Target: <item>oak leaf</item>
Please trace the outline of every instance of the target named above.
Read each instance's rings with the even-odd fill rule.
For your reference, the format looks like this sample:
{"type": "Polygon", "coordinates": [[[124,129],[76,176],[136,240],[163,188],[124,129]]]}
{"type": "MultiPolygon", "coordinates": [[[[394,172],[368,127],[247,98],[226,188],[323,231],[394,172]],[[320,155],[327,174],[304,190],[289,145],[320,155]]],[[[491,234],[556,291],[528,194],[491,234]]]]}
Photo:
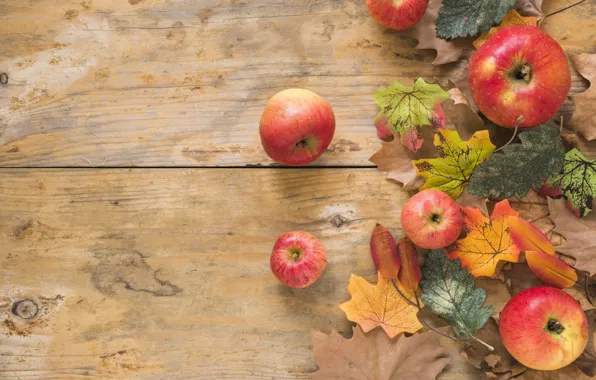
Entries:
{"type": "Polygon", "coordinates": [[[522,16],[514,9],[510,9],[506,14],[499,26],[493,27],[487,32],[479,36],[473,43],[474,47],[477,49],[501,29],[511,26],[520,25],[527,25],[536,26],[537,22],[537,18],[533,16],[526,17],[522,16]]]}
{"type": "Polygon", "coordinates": [[[570,97],[575,104],[576,108],[571,119],[567,125],[568,128],[581,134],[589,141],[596,139],[596,109],[593,104],[596,104],[596,54],[587,54],[571,54],[570,59],[580,74],[585,78],[591,82],[591,84],[587,91],[570,97]]]}
{"type": "Polygon", "coordinates": [[[596,197],[596,160],[588,160],[578,149],[574,149],[566,153],[562,172],[547,180],[546,184],[541,193],[546,193],[552,196],[559,193],[565,196],[570,202],[571,207],[578,217],[583,217],[592,211],[593,202],[596,197]]]}
{"type": "Polygon", "coordinates": [[[419,42],[415,49],[436,49],[437,55],[432,64],[439,65],[457,61],[461,57],[466,54],[466,50],[470,51],[474,49],[468,40],[458,40],[448,41],[437,37],[436,32],[436,20],[438,16],[439,9],[442,4],[442,0],[430,0],[426,11],[421,20],[411,28],[397,33],[414,38],[419,42]]]}
{"type": "Polygon", "coordinates": [[[478,330],[483,327],[486,322],[491,316],[494,310],[493,306],[484,306],[486,298],[486,291],[480,288],[476,288],[474,279],[467,269],[461,267],[459,260],[450,260],[442,249],[430,251],[426,259],[424,268],[422,270],[423,278],[420,284],[422,291],[421,297],[426,307],[434,312],[450,323],[454,330],[457,337],[462,340],[470,340],[478,330]]]}
{"type": "Polygon", "coordinates": [[[457,132],[446,129],[436,132],[434,143],[439,153],[439,158],[417,160],[413,162],[419,175],[426,178],[426,184],[420,189],[436,188],[448,194],[455,199],[460,196],[473,173],[474,169],[487,159],[496,147],[490,141],[488,131],[477,131],[468,141],[462,141],[457,132]]]}
{"type": "Polygon", "coordinates": [[[461,37],[470,37],[478,34],[487,32],[492,26],[499,23],[504,17],[510,7],[514,5],[515,0],[443,0],[443,4],[439,11],[439,14],[436,22],[437,28],[437,36],[446,39],[451,39],[461,37]]]}
{"type": "MultiPolygon", "coordinates": [[[[352,296],[351,300],[338,306],[343,310],[350,321],[355,322],[367,333],[380,325],[389,337],[393,338],[403,332],[414,333],[423,328],[417,317],[418,308],[409,303],[397,292],[390,279],[385,279],[379,271],[377,284],[373,285],[369,283],[362,277],[352,274],[347,288],[352,296]]],[[[405,289],[397,280],[395,283],[403,294],[411,300],[415,299],[414,294],[405,289]]]]}
{"type": "Polygon", "coordinates": [[[452,359],[452,354],[439,343],[440,335],[432,332],[417,334],[410,337],[401,336],[391,341],[381,330],[375,330],[365,335],[360,328],[354,326],[352,339],[346,339],[334,331],[329,335],[316,331],[311,331],[315,360],[320,369],[308,377],[312,380],[434,380],[452,359]]]}
{"type": "Polygon", "coordinates": [[[424,178],[418,175],[412,163],[411,152],[397,139],[390,142],[381,142],[382,146],[380,150],[371,156],[368,160],[377,165],[377,169],[387,173],[387,178],[394,180],[402,184],[404,189],[408,191],[413,190],[418,190],[425,182],[424,178]]]}
{"type": "Polygon", "coordinates": [[[423,78],[418,78],[412,86],[408,86],[395,82],[386,88],[378,88],[374,94],[374,98],[381,109],[381,113],[387,117],[389,126],[394,133],[398,133],[403,144],[407,146],[411,151],[416,152],[422,145],[422,139],[419,128],[426,125],[433,125],[436,127],[441,127],[441,116],[436,106],[443,100],[448,98],[449,94],[436,84],[426,83],[423,78]]]}
{"type": "Polygon", "coordinates": [[[383,277],[388,279],[396,277],[401,265],[400,255],[398,253],[397,243],[389,231],[382,225],[377,223],[373,230],[371,237],[370,246],[371,255],[376,268],[383,277]]]}
{"type": "Polygon", "coordinates": [[[559,130],[548,125],[542,125],[531,130],[518,134],[521,142],[505,146],[501,152],[493,154],[487,161],[480,164],[471,177],[469,188],[470,193],[482,197],[487,197],[493,199],[505,199],[517,195],[521,197],[526,196],[532,186],[541,187],[545,180],[561,172],[565,158],[565,152],[560,136],[559,130]]]}
{"type": "Polygon", "coordinates": [[[460,259],[463,267],[468,268],[474,277],[493,277],[500,261],[518,262],[520,250],[514,243],[510,235],[508,217],[520,215],[511,208],[508,201],[504,200],[496,204],[492,213],[490,219],[483,215],[480,210],[467,207],[461,207],[464,217],[464,230],[465,236],[444,249],[451,259],[460,259]]]}
{"type": "Polygon", "coordinates": [[[584,218],[580,219],[576,218],[571,211],[566,208],[565,201],[561,199],[555,200],[549,198],[548,203],[550,214],[550,218],[555,224],[554,232],[563,236],[566,240],[563,244],[556,247],[556,251],[576,259],[575,268],[579,270],[588,272],[592,275],[596,274],[596,255],[593,254],[596,252],[596,213],[593,213],[584,218]]]}

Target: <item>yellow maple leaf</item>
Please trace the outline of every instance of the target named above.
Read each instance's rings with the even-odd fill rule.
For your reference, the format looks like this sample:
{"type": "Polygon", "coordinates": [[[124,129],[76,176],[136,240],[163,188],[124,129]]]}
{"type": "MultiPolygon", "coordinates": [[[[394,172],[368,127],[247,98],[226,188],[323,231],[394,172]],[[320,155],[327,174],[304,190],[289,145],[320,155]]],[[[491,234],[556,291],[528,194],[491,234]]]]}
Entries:
{"type": "Polygon", "coordinates": [[[489,220],[478,208],[461,207],[464,217],[464,227],[465,237],[444,249],[450,259],[460,259],[462,266],[467,268],[474,277],[493,277],[499,261],[518,262],[520,250],[515,244],[509,232],[509,216],[519,216],[519,213],[511,208],[508,201],[504,200],[496,204],[489,220]]]}
{"type": "MultiPolygon", "coordinates": [[[[391,339],[403,332],[414,333],[423,327],[417,317],[418,308],[410,304],[400,296],[389,279],[384,279],[379,271],[377,285],[372,285],[362,277],[352,274],[347,288],[352,296],[351,300],[338,306],[345,312],[348,319],[360,325],[364,332],[368,332],[380,325],[391,339]]],[[[405,290],[398,280],[394,280],[402,293],[411,300],[416,300],[413,292],[405,290]]]]}
{"type": "Polygon", "coordinates": [[[499,26],[493,27],[487,32],[479,36],[473,43],[474,47],[477,49],[495,34],[500,30],[506,27],[511,26],[520,25],[524,25],[537,26],[537,18],[532,16],[526,17],[522,16],[514,9],[510,9],[502,20],[499,26]]]}
{"type": "Polygon", "coordinates": [[[448,194],[454,199],[459,198],[476,167],[489,158],[496,147],[491,143],[488,130],[477,131],[468,141],[462,141],[458,132],[446,129],[438,131],[435,135],[434,143],[439,153],[439,158],[414,160],[413,163],[418,174],[426,179],[426,183],[420,190],[431,188],[436,188],[448,194]]]}

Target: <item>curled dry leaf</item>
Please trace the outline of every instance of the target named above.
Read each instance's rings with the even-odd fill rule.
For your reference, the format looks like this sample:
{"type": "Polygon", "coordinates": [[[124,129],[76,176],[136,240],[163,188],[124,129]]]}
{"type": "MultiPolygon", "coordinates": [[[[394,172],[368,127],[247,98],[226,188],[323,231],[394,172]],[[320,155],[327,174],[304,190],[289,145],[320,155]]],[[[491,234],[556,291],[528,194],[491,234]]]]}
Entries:
{"type": "MultiPolygon", "coordinates": [[[[385,279],[379,272],[377,285],[372,285],[363,278],[352,274],[347,288],[352,296],[351,300],[338,306],[345,312],[348,319],[359,324],[366,333],[380,326],[386,332],[389,337],[393,338],[403,332],[414,333],[423,328],[417,317],[418,308],[407,301],[398,293],[389,279],[385,279]]],[[[403,288],[400,283],[396,282],[402,293],[411,300],[415,299],[414,294],[403,288]]]]}
{"type": "Polygon", "coordinates": [[[589,141],[596,139],[596,107],[593,106],[596,102],[596,54],[582,54],[574,54],[570,55],[570,59],[580,74],[592,83],[586,92],[571,96],[572,101],[575,103],[576,109],[571,119],[567,125],[568,128],[581,134],[589,141]]]}
{"type": "Polygon", "coordinates": [[[570,210],[566,206],[564,199],[555,200],[548,198],[550,217],[555,225],[554,231],[562,236],[567,240],[561,245],[556,247],[556,251],[576,259],[575,268],[592,274],[596,274],[596,235],[596,214],[592,213],[586,217],[581,219],[576,218],[570,210]]]}
{"type": "Polygon", "coordinates": [[[557,257],[553,255],[538,251],[526,251],[525,256],[529,267],[534,274],[543,282],[551,286],[562,289],[571,287],[577,282],[578,278],[576,271],[563,261],[557,257]]]}
{"type": "Polygon", "coordinates": [[[396,241],[388,230],[382,225],[377,223],[372,232],[370,243],[370,249],[372,258],[375,265],[380,274],[385,278],[388,279],[396,277],[400,268],[401,262],[397,247],[396,241]]]}
{"type": "Polygon", "coordinates": [[[398,276],[399,281],[406,290],[412,292],[416,291],[422,276],[420,268],[418,264],[418,254],[415,246],[405,235],[398,241],[397,250],[402,264],[398,276]]]}
{"type": "Polygon", "coordinates": [[[403,335],[394,340],[389,339],[381,330],[375,330],[365,335],[360,328],[355,326],[352,339],[346,339],[334,331],[329,335],[316,331],[311,331],[311,335],[315,357],[319,370],[310,376],[309,380],[330,380],[334,379],[349,380],[424,380],[434,380],[452,360],[451,352],[439,343],[440,335],[432,332],[428,332],[407,337],[403,335]]]}
{"type": "Polygon", "coordinates": [[[536,26],[537,22],[537,18],[533,16],[525,17],[521,15],[514,9],[509,9],[499,26],[493,27],[487,32],[478,37],[473,43],[474,47],[477,49],[501,29],[511,26],[520,25],[527,25],[536,26]]]}
{"type": "Polygon", "coordinates": [[[585,374],[592,377],[596,376],[596,310],[590,310],[585,312],[588,321],[589,329],[589,339],[586,348],[581,356],[574,362],[577,367],[585,374]]]}
{"type": "Polygon", "coordinates": [[[430,0],[426,11],[420,22],[411,28],[398,33],[414,38],[419,42],[415,49],[433,49],[438,52],[433,64],[438,65],[456,61],[461,57],[465,55],[467,51],[474,50],[469,40],[458,40],[448,41],[437,37],[436,32],[436,20],[438,16],[438,11],[442,4],[442,0],[430,0]]]}
{"type": "Polygon", "coordinates": [[[543,0],[517,0],[513,7],[515,9],[523,16],[534,16],[539,19],[543,19],[544,15],[541,9],[542,7],[543,0]]]}
{"type": "Polygon", "coordinates": [[[381,149],[370,157],[370,161],[377,165],[378,170],[387,172],[387,178],[394,180],[402,184],[405,191],[418,190],[425,182],[424,178],[418,175],[411,161],[413,154],[401,143],[398,138],[390,142],[383,142],[381,149]]]}
{"type": "Polygon", "coordinates": [[[494,348],[493,352],[489,351],[487,347],[474,340],[466,341],[462,354],[473,366],[486,372],[489,378],[496,376],[498,378],[508,378],[507,375],[516,376],[525,371],[527,369],[514,359],[505,348],[501,340],[499,332],[499,328],[496,319],[490,318],[483,328],[479,330],[475,336],[479,339],[489,344],[494,348]]]}
{"type": "Polygon", "coordinates": [[[509,233],[508,217],[520,215],[511,208],[508,201],[504,200],[496,204],[490,219],[482,214],[480,210],[466,207],[461,208],[464,215],[464,230],[465,236],[444,249],[451,259],[460,259],[463,267],[468,268],[474,277],[493,277],[500,261],[518,262],[520,251],[514,243],[509,233]]]}

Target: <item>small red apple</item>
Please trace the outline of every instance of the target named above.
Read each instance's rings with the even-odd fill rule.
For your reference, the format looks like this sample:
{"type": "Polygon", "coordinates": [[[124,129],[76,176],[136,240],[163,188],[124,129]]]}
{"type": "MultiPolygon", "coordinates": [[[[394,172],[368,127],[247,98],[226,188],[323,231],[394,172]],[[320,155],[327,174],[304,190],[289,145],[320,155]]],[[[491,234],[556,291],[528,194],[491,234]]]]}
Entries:
{"type": "Polygon", "coordinates": [[[459,236],[463,227],[463,216],[459,206],[450,196],[443,192],[435,189],[427,189],[418,193],[408,200],[404,205],[401,212],[401,223],[405,233],[413,243],[422,248],[429,249],[433,249],[445,247],[453,243],[459,236]]]}
{"type": "Polygon", "coordinates": [[[366,5],[372,18],[377,22],[387,27],[398,30],[404,30],[410,28],[420,21],[425,13],[428,6],[428,0],[366,0],[366,5]]]}
{"type": "Polygon", "coordinates": [[[301,231],[294,231],[285,233],[279,237],[274,246],[270,261],[271,270],[278,280],[287,285],[294,288],[304,288],[312,284],[320,277],[326,266],[327,262],[326,253],[322,245],[318,239],[310,233],[301,231]]]}
{"type": "Polygon", "coordinates": [[[536,126],[551,119],[563,103],[570,89],[571,77],[567,58],[563,50],[556,40],[540,29],[532,26],[512,26],[500,30],[481,46],[472,58],[468,67],[469,73],[469,83],[473,98],[479,109],[488,119],[503,127],[514,127],[519,118],[521,127],[536,126]]]}
{"type": "Polygon", "coordinates": [[[332,109],[328,102],[316,93],[303,89],[287,89],[276,94],[270,99],[263,112],[260,123],[260,136],[263,147],[268,156],[277,162],[288,165],[305,165],[317,159],[329,145],[333,137],[335,129],[335,117],[332,109]]]}
{"type": "Polygon", "coordinates": [[[502,341],[505,347],[514,358],[527,367],[540,370],[556,370],[570,364],[582,354],[588,342],[588,324],[587,319],[578,301],[563,291],[552,287],[541,286],[527,289],[517,294],[509,300],[500,315],[499,328],[502,341]]]}

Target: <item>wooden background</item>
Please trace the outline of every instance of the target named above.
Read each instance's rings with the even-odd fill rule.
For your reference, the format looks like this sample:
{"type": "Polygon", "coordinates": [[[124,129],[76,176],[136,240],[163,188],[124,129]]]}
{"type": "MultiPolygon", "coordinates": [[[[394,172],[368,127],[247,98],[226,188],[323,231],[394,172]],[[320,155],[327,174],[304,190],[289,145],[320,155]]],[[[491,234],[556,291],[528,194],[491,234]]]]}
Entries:
{"type": "MultiPolygon", "coordinates": [[[[308,329],[348,331],[350,325],[337,305],[349,298],[346,288],[350,272],[368,276],[374,272],[367,247],[371,229],[379,221],[399,234],[400,207],[409,195],[374,169],[368,159],[380,146],[371,122],[378,109],[371,96],[377,86],[418,78],[449,78],[466,66],[464,61],[433,67],[434,52],[415,50],[416,41],[379,26],[368,16],[363,0],[62,0],[0,0],[0,71],[8,74],[8,82],[0,87],[0,379],[306,379],[316,369],[308,329]],[[328,99],[337,115],[336,135],[327,153],[307,169],[274,168],[260,146],[257,123],[268,97],[287,87],[307,87],[328,99]],[[268,261],[273,242],[282,232],[298,229],[316,233],[328,251],[329,265],[322,278],[310,288],[295,291],[279,284],[271,274],[268,261]],[[11,312],[15,301],[30,299],[40,305],[36,317],[24,320],[11,312]]],[[[542,26],[570,53],[596,52],[595,3],[591,1],[547,19],[542,26]]],[[[483,379],[482,375],[458,360],[442,375],[442,379],[483,379]]],[[[546,0],[543,9],[547,14],[574,2],[569,0],[546,0]]],[[[574,72],[572,93],[585,90],[587,83],[574,72]]],[[[584,145],[593,158],[595,145],[584,145]]]]}

